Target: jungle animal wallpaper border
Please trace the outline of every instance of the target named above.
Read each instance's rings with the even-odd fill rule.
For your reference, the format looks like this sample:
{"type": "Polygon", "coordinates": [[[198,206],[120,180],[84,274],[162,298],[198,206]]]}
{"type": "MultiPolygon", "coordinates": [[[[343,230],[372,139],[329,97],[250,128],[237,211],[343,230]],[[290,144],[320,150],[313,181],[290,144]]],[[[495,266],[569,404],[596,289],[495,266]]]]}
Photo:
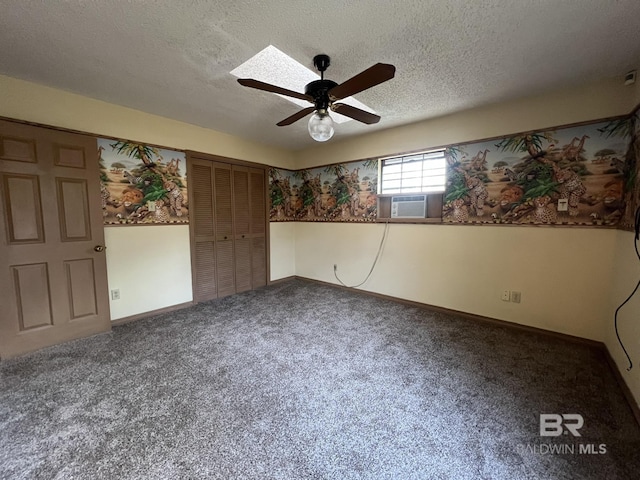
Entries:
{"type": "Polygon", "coordinates": [[[311,221],[374,222],[377,217],[377,183],[378,171],[377,160],[365,160],[331,165],[316,168],[293,171],[275,168],[269,169],[270,191],[270,221],[311,221]]]}
{"type": "Polygon", "coordinates": [[[124,140],[114,140],[98,138],[98,150],[100,166],[100,182],[104,225],[187,224],[188,220],[186,165],[185,153],[124,140]]]}
{"type": "MultiPolygon", "coordinates": [[[[567,225],[633,229],[633,213],[640,204],[640,186],[637,181],[640,167],[640,114],[637,110],[630,115],[490,139],[445,147],[448,166],[441,223],[475,225],[507,224],[522,225],[567,225]]],[[[377,192],[378,160],[374,159],[294,171],[275,168],[270,168],[270,221],[369,222],[377,219],[377,192]]]]}
{"type": "Polygon", "coordinates": [[[628,174],[625,181],[625,199],[626,207],[624,215],[620,223],[619,228],[625,230],[634,231],[635,227],[635,213],[640,207],[640,131],[640,107],[633,112],[631,116],[632,125],[631,126],[632,135],[629,152],[626,161],[628,174]]]}
{"type": "Polygon", "coordinates": [[[549,129],[510,136],[499,139],[446,148],[448,167],[443,218],[444,223],[568,225],[616,227],[624,215],[627,202],[624,194],[634,187],[630,183],[633,171],[632,147],[633,129],[631,116],[575,126],[549,129]]]}

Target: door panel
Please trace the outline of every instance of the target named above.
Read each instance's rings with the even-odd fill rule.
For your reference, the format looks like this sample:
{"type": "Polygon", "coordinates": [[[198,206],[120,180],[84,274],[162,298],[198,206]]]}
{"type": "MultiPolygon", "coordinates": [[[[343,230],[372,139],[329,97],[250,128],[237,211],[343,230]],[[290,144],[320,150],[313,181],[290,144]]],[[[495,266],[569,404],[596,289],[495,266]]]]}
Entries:
{"type": "Polygon", "coordinates": [[[194,298],[196,302],[206,301],[217,298],[216,269],[215,260],[215,249],[213,241],[196,241],[194,251],[195,259],[194,270],[195,274],[194,289],[194,298]]]}
{"type": "Polygon", "coordinates": [[[241,238],[240,235],[248,235],[250,232],[250,216],[249,193],[249,188],[248,169],[245,167],[239,167],[233,166],[233,195],[234,229],[236,238],[241,238]]]}
{"type": "Polygon", "coordinates": [[[232,201],[231,169],[229,165],[214,163],[214,175],[215,219],[216,238],[219,240],[230,240],[233,234],[232,217],[233,219],[232,201]]]}
{"type": "Polygon", "coordinates": [[[252,280],[253,289],[266,285],[267,281],[267,270],[266,261],[267,257],[266,240],[266,227],[267,223],[265,173],[263,169],[251,168],[249,177],[250,183],[251,227],[252,246],[251,244],[252,280]]]}
{"type": "Polygon", "coordinates": [[[38,175],[4,174],[2,178],[5,205],[4,212],[5,220],[8,230],[8,240],[10,244],[29,243],[40,243],[44,242],[42,211],[38,175]]]}
{"type": "Polygon", "coordinates": [[[252,250],[251,254],[252,268],[252,282],[253,288],[260,287],[266,285],[266,242],[264,236],[257,236],[252,239],[252,250]]]}
{"type": "Polygon", "coordinates": [[[194,160],[189,167],[191,174],[191,183],[190,193],[194,206],[192,210],[191,227],[193,239],[192,256],[192,266],[194,274],[194,301],[201,302],[217,298],[217,289],[215,255],[213,180],[213,171],[211,163],[194,160]]]}
{"type": "Polygon", "coordinates": [[[251,251],[251,239],[247,237],[248,238],[240,238],[235,240],[235,272],[236,292],[241,292],[251,290],[252,286],[251,278],[252,272],[251,266],[252,262],[251,251]]]}
{"type": "Polygon", "coordinates": [[[260,234],[264,235],[266,228],[266,204],[265,181],[264,171],[257,169],[251,169],[250,175],[251,209],[251,230],[252,234],[260,234]]]}
{"type": "Polygon", "coordinates": [[[56,178],[57,194],[57,201],[59,208],[60,229],[62,241],[91,240],[90,215],[88,208],[88,203],[87,182],[83,179],[61,178],[56,178]]]}
{"type": "Polygon", "coordinates": [[[83,146],[63,145],[54,144],[54,164],[58,166],[63,166],[67,167],[84,169],[86,166],[86,158],[87,154],[83,146]]]}
{"type": "Polygon", "coordinates": [[[96,139],[91,137],[0,120],[0,199],[4,221],[0,222],[0,290],[3,309],[0,319],[0,356],[4,358],[110,329],[105,253],[94,251],[94,246],[104,244],[96,139]]]}
{"type": "Polygon", "coordinates": [[[219,297],[230,295],[236,293],[235,284],[234,247],[232,238],[227,240],[220,240],[216,241],[216,262],[218,294],[219,297]]]}
{"type": "Polygon", "coordinates": [[[95,285],[93,280],[95,276],[94,269],[94,263],[92,258],[86,258],[63,262],[64,263],[69,295],[69,303],[70,319],[73,320],[90,316],[96,315],[97,311],[95,285]]]}
{"type": "Polygon", "coordinates": [[[251,216],[249,194],[249,178],[248,167],[238,166],[234,165],[232,168],[233,176],[233,221],[234,231],[235,276],[236,292],[242,292],[252,289],[251,276],[251,253],[250,222],[251,216]]]}
{"type": "Polygon", "coordinates": [[[52,324],[52,315],[49,288],[49,277],[46,263],[41,263],[37,264],[12,266],[11,269],[13,275],[19,321],[19,330],[23,331],[52,324]]]}
{"type": "Polygon", "coordinates": [[[36,145],[34,140],[27,138],[17,138],[0,135],[0,158],[7,160],[18,161],[23,162],[36,163],[36,145]]]}
{"type": "Polygon", "coordinates": [[[235,284],[235,271],[233,225],[232,173],[230,164],[213,162],[215,221],[215,241],[217,291],[219,297],[236,293],[235,284]]]}
{"type": "Polygon", "coordinates": [[[213,196],[212,174],[212,170],[210,165],[193,162],[190,168],[192,175],[190,181],[193,189],[194,209],[194,233],[197,238],[212,237],[214,233],[213,196]]]}

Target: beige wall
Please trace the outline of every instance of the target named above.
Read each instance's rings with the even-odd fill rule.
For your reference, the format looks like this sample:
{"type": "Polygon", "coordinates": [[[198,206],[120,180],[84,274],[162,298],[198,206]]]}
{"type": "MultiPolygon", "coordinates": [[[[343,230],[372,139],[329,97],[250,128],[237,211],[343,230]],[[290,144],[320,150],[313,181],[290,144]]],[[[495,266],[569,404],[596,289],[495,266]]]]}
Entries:
{"type": "MultiPolygon", "coordinates": [[[[603,340],[603,320],[608,314],[608,300],[615,243],[615,231],[577,228],[536,228],[497,226],[471,227],[464,226],[391,224],[383,252],[373,275],[361,289],[410,300],[596,340],[603,340]],[[501,301],[501,292],[506,289],[520,291],[522,296],[521,304],[501,301]]],[[[338,264],[338,274],[343,282],[351,286],[363,281],[373,262],[384,230],[384,224],[337,224],[302,222],[296,224],[296,275],[334,283],[333,265],[338,264]]]]}
{"type": "Polygon", "coordinates": [[[192,283],[190,261],[189,227],[185,225],[165,226],[146,226],[128,227],[114,226],[105,228],[105,235],[108,278],[109,290],[120,289],[120,300],[110,300],[111,320],[113,320],[192,301],[192,283]]]}
{"type": "MultiPolygon", "coordinates": [[[[612,349],[609,325],[611,318],[611,282],[620,283],[619,270],[629,285],[633,276],[629,258],[613,260],[620,250],[618,231],[583,228],[419,225],[395,225],[390,226],[389,238],[372,279],[361,288],[371,291],[605,342],[612,349]],[[521,291],[522,304],[502,302],[499,296],[504,289],[521,291]]],[[[628,114],[637,102],[639,87],[624,87],[621,77],[583,87],[481,108],[315,147],[297,153],[296,168],[308,168],[324,164],[380,156],[620,115],[628,114]]],[[[374,259],[383,225],[296,223],[296,275],[337,283],[333,274],[333,265],[337,262],[339,275],[349,285],[363,281],[374,259]]],[[[640,357],[638,328],[629,333],[636,357],[640,357]]],[[[631,381],[636,398],[640,400],[640,381],[636,370],[631,381]]],[[[626,289],[619,285],[614,296],[619,298],[626,289]]]]}
{"type": "Polygon", "coordinates": [[[576,88],[562,90],[543,95],[518,100],[506,103],[478,108],[413,124],[340,140],[339,125],[335,135],[336,140],[297,152],[295,161],[296,169],[306,168],[333,163],[387,155],[500,136],[507,134],[592,120],[613,116],[628,114],[636,103],[636,88],[624,86],[621,77],[576,88]]]}
{"type": "Polygon", "coordinates": [[[628,361],[616,338],[614,327],[614,314],[616,309],[632,292],[636,285],[640,280],[640,262],[634,250],[634,234],[630,232],[616,231],[615,253],[610,301],[604,320],[605,326],[605,342],[609,351],[616,362],[619,370],[640,406],[640,291],[620,310],[618,318],[619,332],[625,346],[633,361],[634,365],[632,371],[627,371],[628,361]]]}
{"type": "Polygon", "coordinates": [[[272,222],[270,225],[270,258],[271,262],[270,271],[270,280],[276,280],[289,277],[296,275],[295,256],[295,228],[296,224],[293,222],[272,222]]]}
{"type": "MultiPolygon", "coordinates": [[[[292,154],[286,151],[258,144],[218,132],[54,89],[0,75],[0,116],[103,135],[162,145],[173,148],[192,150],[292,169],[292,154]]],[[[109,289],[120,288],[121,300],[111,301],[111,316],[113,320],[186,302],[192,301],[189,235],[187,226],[139,226],[135,227],[105,227],[108,264],[109,289]]],[[[276,242],[272,243],[271,266],[276,275],[289,276],[292,269],[293,251],[282,246],[292,242],[283,230],[283,236],[276,236],[276,242]]]]}
{"type": "Polygon", "coordinates": [[[160,145],[176,149],[191,150],[292,169],[292,154],[288,151],[260,144],[208,129],[74,94],[5,76],[0,76],[0,116],[82,131],[98,135],[109,136],[160,145]]]}

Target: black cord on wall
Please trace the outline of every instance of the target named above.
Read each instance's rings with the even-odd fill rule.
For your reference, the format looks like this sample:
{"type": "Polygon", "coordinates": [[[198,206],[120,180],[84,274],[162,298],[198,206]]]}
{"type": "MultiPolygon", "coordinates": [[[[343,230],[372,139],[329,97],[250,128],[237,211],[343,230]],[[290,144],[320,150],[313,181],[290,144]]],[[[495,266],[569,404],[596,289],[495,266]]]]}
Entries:
{"type": "MultiPolygon", "coordinates": [[[[620,337],[618,327],[618,314],[621,308],[631,300],[631,299],[636,293],[640,287],[640,279],[634,289],[624,302],[619,305],[614,314],[614,326],[617,339],[625,354],[629,363],[627,371],[630,371],[633,367],[633,363],[631,358],[620,337]]],[[[640,261],[640,253],[638,247],[638,242],[640,239],[640,207],[638,207],[635,213],[635,234],[634,243],[635,253],[640,261]]]]}

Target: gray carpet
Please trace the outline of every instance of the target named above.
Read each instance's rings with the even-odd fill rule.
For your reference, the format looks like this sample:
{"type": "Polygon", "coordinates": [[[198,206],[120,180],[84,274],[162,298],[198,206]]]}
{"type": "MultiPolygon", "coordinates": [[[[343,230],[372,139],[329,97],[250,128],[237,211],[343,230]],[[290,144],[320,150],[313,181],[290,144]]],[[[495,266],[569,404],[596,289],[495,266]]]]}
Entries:
{"type": "Polygon", "coordinates": [[[0,364],[0,478],[76,478],[350,479],[640,479],[640,431],[600,350],[540,335],[472,321],[304,281],[295,280],[118,327],[108,334],[73,342],[0,364]],[[585,421],[581,436],[539,437],[539,413],[580,413],[585,421]],[[575,445],[575,453],[549,454],[526,450],[544,444],[575,445]],[[579,454],[579,444],[606,444],[606,454],[579,454]]]}

